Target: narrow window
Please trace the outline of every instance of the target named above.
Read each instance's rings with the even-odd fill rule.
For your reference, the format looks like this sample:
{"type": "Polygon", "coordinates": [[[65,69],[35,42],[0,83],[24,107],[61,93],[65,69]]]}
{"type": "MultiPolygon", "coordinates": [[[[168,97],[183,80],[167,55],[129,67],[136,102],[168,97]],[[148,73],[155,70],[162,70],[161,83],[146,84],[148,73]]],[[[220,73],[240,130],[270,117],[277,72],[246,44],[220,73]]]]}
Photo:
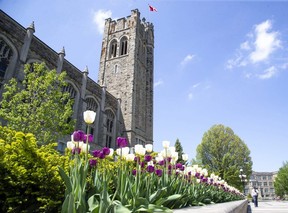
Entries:
{"type": "Polygon", "coordinates": [[[4,79],[7,67],[8,67],[9,63],[9,61],[12,55],[12,51],[10,47],[6,44],[6,42],[0,38],[0,80],[3,79],[4,79]]]}
{"type": "Polygon", "coordinates": [[[113,128],[114,124],[113,126],[114,115],[112,111],[110,110],[108,110],[105,112],[107,116],[106,125],[106,141],[105,145],[108,147],[111,147],[112,146],[113,132],[113,128]]]}
{"type": "Polygon", "coordinates": [[[117,41],[115,40],[113,40],[110,45],[110,58],[113,58],[117,56],[117,41]]]}
{"type": "Polygon", "coordinates": [[[120,55],[126,55],[127,54],[127,50],[128,42],[126,37],[124,37],[121,39],[120,48],[120,55]]]}

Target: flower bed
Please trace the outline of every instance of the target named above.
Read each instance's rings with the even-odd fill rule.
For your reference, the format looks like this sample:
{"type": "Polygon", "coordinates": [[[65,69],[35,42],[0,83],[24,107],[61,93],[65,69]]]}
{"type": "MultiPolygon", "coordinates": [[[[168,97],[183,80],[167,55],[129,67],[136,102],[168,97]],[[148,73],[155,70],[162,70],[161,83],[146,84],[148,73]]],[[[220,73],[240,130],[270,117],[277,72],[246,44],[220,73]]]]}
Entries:
{"type": "MultiPolygon", "coordinates": [[[[92,141],[89,131],[89,125],[95,120],[88,116],[90,121],[86,121],[84,113],[84,119],[88,125],[88,129],[86,135],[81,131],[74,132],[70,140],[67,144],[69,150],[67,153],[71,158],[70,172],[67,175],[60,167],[60,173],[66,185],[65,200],[62,207],[62,212],[153,212],[172,212],[171,209],[203,205],[213,203],[218,203],[244,199],[244,196],[236,189],[230,186],[223,180],[212,173],[209,175],[208,171],[196,165],[191,166],[186,164],[177,163],[178,155],[174,147],[170,147],[168,141],[163,142],[163,151],[158,153],[154,152],[151,144],[147,144],[145,147],[139,144],[132,147],[127,147],[127,140],[121,137],[117,138],[117,144],[119,148],[115,151],[106,147],[100,150],[93,150],[89,155],[89,140],[92,141]]],[[[183,160],[188,160],[188,155],[183,155],[183,160]]]]}

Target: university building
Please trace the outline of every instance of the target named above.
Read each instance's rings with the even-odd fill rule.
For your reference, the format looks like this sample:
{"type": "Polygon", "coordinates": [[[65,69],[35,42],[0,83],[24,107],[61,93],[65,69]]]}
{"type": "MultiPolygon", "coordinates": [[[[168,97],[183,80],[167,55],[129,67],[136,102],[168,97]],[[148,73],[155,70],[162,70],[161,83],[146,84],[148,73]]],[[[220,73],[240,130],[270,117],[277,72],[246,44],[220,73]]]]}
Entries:
{"type": "Polygon", "coordinates": [[[257,172],[253,171],[247,186],[246,187],[247,192],[251,194],[252,191],[255,186],[258,189],[259,193],[258,195],[260,199],[273,199],[277,196],[275,196],[274,179],[276,178],[277,172],[257,172]]]}
{"type": "MultiPolygon", "coordinates": [[[[57,52],[51,48],[35,36],[35,27],[33,22],[26,28],[22,26],[5,12],[0,9],[0,101],[3,93],[3,85],[8,82],[11,78],[16,78],[20,83],[24,76],[24,64],[39,62],[44,62],[49,70],[56,69],[58,73],[66,71],[68,85],[63,89],[70,93],[70,97],[74,100],[73,117],[76,121],[75,130],[80,129],[85,130],[86,127],[83,118],[83,111],[88,110],[94,110],[97,114],[92,129],[94,140],[92,147],[97,148],[105,146],[116,148],[116,138],[119,136],[127,137],[131,146],[139,143],[144,144],[153,143],[153,77],[154,55],[154,28],[152,23],[147,22],[144,18],[140,20],[140,12],[136,9],[131,11],[131,15],[116,20],[106,19],[102,43],[101,52],[100,63],[97,83],[90,79],[88,69],[80,70],[65,59],[65,52],[64,47],[61,51],[57,52]]],[[[64,140],[59,142],[59,149],[62,150],[66,147],[66,140],[62,139],[64,140]]]]}

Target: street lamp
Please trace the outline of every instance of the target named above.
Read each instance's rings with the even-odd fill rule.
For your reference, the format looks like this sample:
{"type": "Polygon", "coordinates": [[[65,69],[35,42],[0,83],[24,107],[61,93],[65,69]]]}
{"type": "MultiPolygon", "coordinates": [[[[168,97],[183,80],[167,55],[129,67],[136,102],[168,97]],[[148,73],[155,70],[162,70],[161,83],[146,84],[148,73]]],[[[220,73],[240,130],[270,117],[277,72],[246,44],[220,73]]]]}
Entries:
{"type": "Polygon", "coordinates": [[[245,196],[245,182],[247,182],[246,176],[247,175],[243,174],[243,170],[241,167],[240,171],[240,175],[239,176],[241,180],[241,181],[243,184],[243,193],[245,196]]]}

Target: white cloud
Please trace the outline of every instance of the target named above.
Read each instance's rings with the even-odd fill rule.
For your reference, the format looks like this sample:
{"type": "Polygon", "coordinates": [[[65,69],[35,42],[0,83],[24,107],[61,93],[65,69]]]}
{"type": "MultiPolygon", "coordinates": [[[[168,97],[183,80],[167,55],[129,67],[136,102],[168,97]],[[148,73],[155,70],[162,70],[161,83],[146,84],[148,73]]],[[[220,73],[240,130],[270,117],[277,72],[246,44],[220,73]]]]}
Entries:
{"type": "Polygon", "coordinates": [[[238,49],[236,49],[234,57],[226,61],[226,68],[228,69],[241,68],[243,75],[247,78],[251,78],[268,79],[276,75],[279,70],[286,69],[287,65],[287,54],[286,50],[281,45],[285,42],[280,40],[280,32],[273,29],[272,20],[267,20],[263,22],[254,26],[253,31],[247,33],[246,37],[246,41],[241,43],[238,49]]]}
{"type": "Polygon", "coordinates": [[[201,83],[200,82],[196,84],[195,84],[191,87],[196,88],[199,86],[200,86],[201,83]]]}
{"type": "Polygon", "coordinates": [[[181,62],[181,66],[184,66],[196,56],[194,55],[188,54],[181,62]]]}
{"type": "Polygon", "coordinates": [[[264,73],[258,75],[259,78],[262,79],[268,79],[274,76],[275,76],[276,72],[277,74],[277,69],[273,66],[271,67],[270,67],[264,71],[264,73]]]}
{"type": "Polygon", "coordinates": [[[165,83],[160,79],[159,81],[158,79],[158,81],[154,83],[154,88],[155,88],[165,83]]]}
{"type": "Polygon", "coordinates": [[[106,19],[111,17],[112,15],[112,11],[110,10],[100,10],[102,9],[99,10],[95,12],[94,13],[93,17],[93,21],[96,25],[99,33],[102,34],[104,30],[105,20],[106,19]]]}
{"type": "Polygon", "coordinates": [[[245,50],[250,50],[251,49],[250,45],[248,41],[243,42],[240,46],[240,49],[245,50]]]}
{"type": "Polygon", "coordinates": [[[256,39],[254,42],[254,51],[250,53],[249,57],[252,63],[256,63],[268,59],[271,54],[276,50],[281,47],[281,41],[278,39],[279,33],[275,31],[271,32],[268,31],[272,28],[272,24],[270,20],[266,20],[266,21],[258,25],[256,25],[255,30],[255,35],[256,39]]]}
{"type": "Polygon", "coordinates": [[[191,91],[188,95],[188,100],[193,100],[194,96],[192,92],[191,91]]]}

